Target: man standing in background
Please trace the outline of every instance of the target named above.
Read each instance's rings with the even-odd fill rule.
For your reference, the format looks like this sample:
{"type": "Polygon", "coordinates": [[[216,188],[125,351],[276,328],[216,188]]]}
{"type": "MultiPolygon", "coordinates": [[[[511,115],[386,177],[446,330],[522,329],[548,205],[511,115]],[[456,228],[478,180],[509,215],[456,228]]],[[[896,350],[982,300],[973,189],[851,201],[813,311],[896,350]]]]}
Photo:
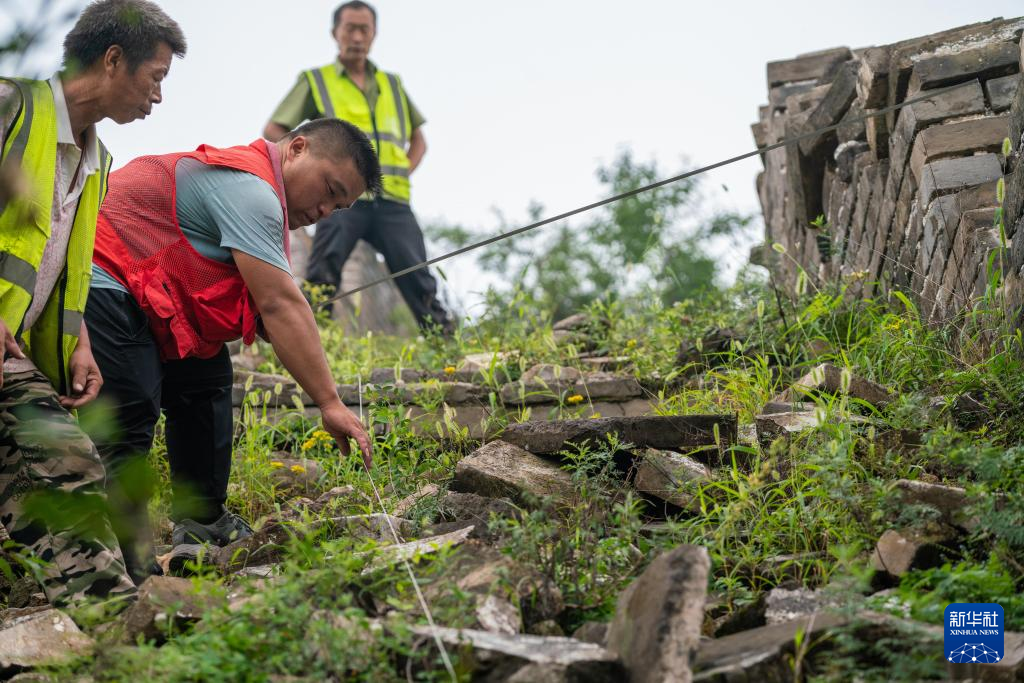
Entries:
{"type": "MultiPolygon", "coordinates": [[[[348,211],[334,213],[317,224],[306,280],[311,284],[335,289],[340,285],[342,268],[360,238],[365,240],[383,255],[390,271],[394,273],[427,260],[422,231],[410,207],[410,175],[419,165],[427,149],[422,131],[423,117],[409,99],[397,75],[382,71],[367,58],[376,34],[377,14],[373,7],[360,0],[352,0],[339,6],[334,14],[332,34],[339,47],[338,59],[330,64],[304,72],[271,117],[263,133],[268,140],[277,141],[303,121],[326,117],[349,121],[366,133],[378,154],[383,176],[383,193],[379,199],[363,197],[348,211]]],[[[421,328],[439,328],[447,335],[455,326],[437,298],[437,283],[426,268],[396,279],[397,286],[421,328]]]]}

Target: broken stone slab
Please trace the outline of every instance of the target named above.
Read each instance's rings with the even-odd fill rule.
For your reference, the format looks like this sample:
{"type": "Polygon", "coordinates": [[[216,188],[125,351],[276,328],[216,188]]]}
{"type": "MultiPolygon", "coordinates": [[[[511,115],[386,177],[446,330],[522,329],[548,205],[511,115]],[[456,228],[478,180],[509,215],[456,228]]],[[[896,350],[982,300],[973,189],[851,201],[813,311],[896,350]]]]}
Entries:
{"type": "Polygon", "coordinates": [[[977,46],[953,52],[938,53],[918,59],[914,65],[908,85],[908,98],[921,91],[938,88],[973,78],[984,79],[1008,75],[1019,70],[1020,62],[1019,49],[1016,43],[1007,41],[991,41],[977,46]]]}
{"type": "Polygon", "coordinates": [[[897,579],[912,570],[933,568],[944,563],[950,555],[950,545],[959,537],[955,530],[941,525],[931,525],[926,529],[889,529],[879,538],[871,558],[871,565],[873,569],[891,579],[897,579]]]}
{"type": "MultiPolygon", "coordinates": [[[[437,502],[437,512],[442,524],[474,525],[472,537],[487,541],[496,541],[498,537],[497,531],[492,533],[489,527],[491,519],[498,518],[520,519],[524,513],[521,509],[505,498],[492,498],[464,492],[450,491],[437,502]]],[[[453,527],[444,531],[455,530],[453,527]]]]}
{"type": "MultiPolygon", "coordinates": [[[[841,393],[843,389],[843,370],[830,363],[823,363],[814,368],[773,400],[779,402],[787,403],[801,400],[816,393],[835,394],[841,393]]],[[[892,399],[890,392],[884,387],[870,380],[865,379],[851,373],[847,393],[852,398],[859,399],[872,405],[881,407],[889,403],[892,399]]]]}
{"type": "Polygon", "coordinates": [[[701,485],[710,481],[711,473],[705,465],[687,456],[671,452],[647,449],[637,463],[633,486],[637,491],[653,496],[680,508],[696,512],[700,510],[699,489],[701,485]]]}
{"type": "MultiPolygon", "coordinates": [[[[600,646],[563,637],[524,635],[508,635],[476,630],[423,626],[411,626],[411,632],[432,642],[436,635],[446,646],[460,649],[460,663],[464,663],[474,671],[473,680],[492,682],[507,681],[527,665],[538,665],[526,672],[531,676],[554,668],[565,678],[556,680],[589,681],[596,683],[617,683],[623,680],[623,669],[615,656],[600,646]]],[[[519,681],[541,681],[520,676],[519,681]]]]}
{"type": "Polygon", "coordinates": [[[148,641],[163,642],[172,633],[200,620],[206,612],[224,602],[215,596],[197,594],[194,583],[188,579],[170,576],[150,576],[140,586],[136,602],[124,612],[121,620],[123,642],[135,643],[141,638],[148,641]]]}
{"type": "Polygon", "coordinates": [[[768,625],[772,625],[790,621],[816,613],[838,605],[838,601],[834,597],[825,595],[822,591],[803,588],[793,589],[775,588],[768,592],[765,602],[765,620],[768,625]]]}
{"type": "Polygon", "coordinates": [[[784,402],[773,400],[765,403],[760,412],[760,414],[768,415],[778,413],[811,411],[815,409],[815,404],[811,402],[793,401],[795,402],[784,402]]]}
{"type": "Polygon", "coordinates": [[[690,666],[700,641],[710,562],[706,549],[697,546],[683,545],[658,556],[648,567],[620,596],[607,634],[608,650],[620,657],[633,683],[687,683],[692,680],[690,666]]]}
{"type": "Polygon", "coordinates": [[[522,620],[518,608],[509,601],[490,594],[476,596],[476,605],[474,615],[477,623],[482,630],[490,632],[511,635],[519,633],[523,629],[522,620]]]}
{"type": "Polygon", "coordinates": [[[452,490],[498,498],[505,497],[520,503],[531,497],[552,497],[562,504],[569,504],[575,498],[575,488],[570,474],[557,465],[506,441],[493,441],[483,446],[457,464],[452,490]]]}
{"type": "Polygon", "coordinates": [[[392,512],[396,517],[407,517],[408,513],[421,501],[427,498],[438,494],[439,488],[436,484],[430,483],[421,487],[416,491],[396,503],[392,512]]]}
{"type": "Polygon", "coordinates": [[[967,187],[975,186],[998,180],[1002,175],[1002,167],[996,154],[990,153],[951,159],[941,159],[922,166],[920,188],[918,194],[919,206],[924,210],[936,196],[959,191],[967,187]]]}
{"type": "Polygon", "coordinates": [[[477,373],[490,373],[492,366],[496,369],[505,365],[512,357],[511,352],[482,352],[480,353],[469,354],[464,357],[459,365],[459,369],[464,372],[477,373]]]}
{"type": "Polygon", "coordinates": [[[555,331],[573,331],[583,329],[589,326],[591,320],[588,314],[584,313],[576,313],[554,323],[551,328],[555,331]]]}
{"type": "Polygon", "coordinates": [[[450,533],[383,547],[378,549],[372,561],[364,568],[362,573],[367,574],[403,561],[407,561],[425,554],[431,554],[443,549],[458,545],[466,541],[472,531],[471,526],[450,533]]]}
{"type": "Polygon", "coordinates": [[[410,521],[380,513],[359,515],[320,519],[308,527],[290,525],[274,519],[268,521],[254,532],[252,536],[231,543],[223,547],[210,549],[210,560],[224,574],[240,570],[246,566],[271,564],[280,560],[284,548],[294,535],[305,533],[323,534],[327,538],[347,537],[357,539],[370,539],[385,543],[393,542],[392,527],[402,538],[411,527],[410,521]]]}
{"type": "Polygon", "coordinates": [[[778,438],[790,438],[803,432],[821,427],[818,411],[795,411],[759,415],[755,416],[755,422],[758,442],[764,447],[768,446],[778,438]]]}
{"type": "Polygon", "coordinates": [[[15,616],[5,619],[0,629],[0,671],[5,677],[20,670],[51,664],[63,664],[92,653],[95,645],[93,639],[82,632],[70,617],[57,609],[46,608],[27,611],[20,616],[15,616]]]}
{"type": "Polygon", "coordinates": [[[838,616],[816,614],[808,617],[745,631],[701,643],[693,667],[693,682],[718,683],[722,681],[749,683],[793,680],[793,671],[788,660],[792,655],[796,646],[797,634],[802,632],[805,640],[813,640],[828,630],[845,624],[846,620],[838,616]]]}
{"type": "MultiPolygon", "coordinates": [[[[806,134],[839,123],[856,97],[857,67],[856,62],[847,62],[839,67],[837,74],[826,94],[799,129],[799,134],[806,134]]],[[[799,140],[800,151],[806,156],[813,156],[827,139],[836,140],[838,134],[834,131],[830,131],[799,140]]]]}
{"type": "Polygon", "coordinates": [[[550,364],[538,364],[530,368],[521,376],[520,381],[526,384],[538,382],[542,383],[567,382],[574,382],[581,378],[582,374],[579,370],[575,368],[550,364]]]}
{"type": "Polygon", "coordinates": [[[932,126],[920,132],[915,140],[911,155],[911,167],[919,187],[922,182],[922,172],[925,164],[938,159],[971,154],[977,151],[992,152],[999,151],[1007,134],[1009,125],[1007,116],[995,116],[972,119],[932,126]]]}
{"type": "Polygon", "coordinates": [[[794,59],[774,61],[767,64],[767,84],[769,89],[783,84],[801,81],[822,79],[835,70],[838,65],[852,58],[852,53],[848,47],[839,47],[801,56],[794,59]]]}
{"type": "MultiPolygon", "coordinates": [[[[495,596],[512,605],[516,612],[516,621],[522,627],[531,628],[542,622],[550,621],[561,614],[565,607],[562,593],[554,582],[534,567],[518,562],[490,545],[467,538],[447,558],[442,575],[425,589],[424,593],[428,603],[432,604],[453,594],[473,594],[477,596],[495,596]]],[[[486,630],[495,630],[487,627],[478,618],[478,624],[486,630]]]]}
{"type": "Polygon", "coordinates": [[[626,418],[602,418],[545,422],[535,421],[509,425],[502,433],[502,440],[534,453],[555,454],[572,445],[587,443],[598,445],[604,442],[609,434],[615,434],[621,443],[628,443],[640,448],[683,450],[715,445],[726,447],[735,443],[737,436],[737,416],[731,415],[650,416],[626,418]]]}
{"type": "Polygon", "coordinates": [[[966,490],[962,488],[915,480],[900,479],[896,481],[894,486],[901,500],[904,505],[923,505],[935,509],[939,514],[939,521],[944,524],[970,531],[977,527],[978,519],[970,515],[967,510],[969,503],[966,490]]]}
{"type": "Polygon", "coordinates": [[[632,363],[632,359],[628,356],[603,356],[580,357],[581,364],[589,366],[593,371],[607,372],[622,369],[632,363]]]}

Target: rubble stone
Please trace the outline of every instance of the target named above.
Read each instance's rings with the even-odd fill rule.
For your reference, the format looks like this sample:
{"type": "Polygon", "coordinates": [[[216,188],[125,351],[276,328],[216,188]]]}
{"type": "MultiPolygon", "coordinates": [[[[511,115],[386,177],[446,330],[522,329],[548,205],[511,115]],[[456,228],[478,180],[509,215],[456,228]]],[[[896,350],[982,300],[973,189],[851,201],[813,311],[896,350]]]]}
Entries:
{"type": "Polygon", "coordinates": [[[710,472],[705,465],[686,456],[666,451],[648,449],[643,453],[636,466],[633,487],[638,491],[655,497],[684,509],[699,510],[698,487],[710,480],[710,472]]]}
{"type": "Polygon", "coordinates": [[[908,529],[899,530],[895,529],[887,530],[879,539],[871,558],[872,568],[895,579],[914,569],[925,569],[941,565],[949,555],[948,546],[957,536],[956,532],[948,528],[940,527],[928,530],[908,529]]]}
{"type": "Polygon", "coordinates": [[[204,613],[220,602],[217,598],[197,594],[193,582],[184,578],[168,576],[149,576],[139,588],[137,601],[122,615],[123,638],[126,643],[135,643],[139,637],[149,641],[163,642],[169,634],[199,620],[204,613]]]}
{"type": "Polygon", "coordinates": [[[684,545],[662,554],[621,594],[607,636],[609,651],[618,654],[630,674],[630,680],[636,683],[661,681],[685,683],[691,680],[690,664],[699,645],[710,563],[707,551],[701,547],[684,545]]]}
{"type": "MultiPolygon", "coordinates": [[[[783,403],[801,400],[809,394],[817,392],[828,394],[838,394],[843,390],[842,370],[831,363],[824,363],[815,367],[774,400],[783,403]]],[[[892,398],[888,390],[876,383],[851,373],[848,391],[849,396],[876,406],[885,406],[892,398]]]]}
{"type": "Polygon", "coordinates": [[[590,681],[597,683],[617,683],[622,680],[622,667],[615,657],[602,647],[568,638],[525,635],[508,635],[476,630],[436,627],[435,631],[428,626],[412,626],[413,634],[432,639],[435,634],[450,648],[465,648],[468,655],[466,664],[474,667],[474,680],[493,682],[505,681],[528,665],[536,665],[519,677],[518,681],[545,680],[541,678],[528,678],[537,675],[551,676],[553,667],[564,678],[555,680],[590,681]]]}
{"type": "Polygon", "coordinates": [[[607,418],[545,422],[525,422],[508,426],[502,434],[502,440],[534,453],[558,453],[570,445],[588,442],[594,445],[603,442],[609,434],[616,434],[621,442],[635,446],[660,449],[683,450],[716,444],[716,431],[720,442],[724,447],[736,442],[737,420],[735,415],[687,415],[683,416],[658,416],[623,418],[607,418]]]}
{"type": "Polygon", "coordinates": [[[505,441],[492,441],[457,463],[452,488],[457,491],[473,493],[491,497],[506,497],[519,502],[531,496],[539,497],[551,496],[563,504],[573,500],[575,492],[570,474],[555,464],[505,441]]]}
{"type": "Polygon", "coordinates": [[[47,664],[61,664],[91,653],[94,647],[93,639],[83,633],[67,615],[57,609],[43,608],[5,619],[0,627],[0,672],[8,676],[13,672],[47,664]]]}

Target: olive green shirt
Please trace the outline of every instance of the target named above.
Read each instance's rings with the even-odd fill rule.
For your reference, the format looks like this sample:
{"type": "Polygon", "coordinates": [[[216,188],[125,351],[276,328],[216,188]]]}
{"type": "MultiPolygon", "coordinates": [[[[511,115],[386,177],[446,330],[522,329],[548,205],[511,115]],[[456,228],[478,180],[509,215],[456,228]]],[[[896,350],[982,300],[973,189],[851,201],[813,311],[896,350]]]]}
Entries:
{"type": "MultiPolygon", "coordinates": [[[[301,73],[295,85],[276,109],[271,117],[271,121],[290,130],[307,120],[312,120],[320,117],[315,103],[310,85],[305,73],[301,73]]],[[[379,95],[379,86],[376,80],[377,66],[368,59],[366,67],[365,94],[370,110],[374,111],[379,95]]],[[[412,130],[416,129],[426,121],[406,93],[406,99],[408,103],[412,130]]],[[[337,60],[333,63],[340,78],[349,78],[343,65],[337,60]]]]}

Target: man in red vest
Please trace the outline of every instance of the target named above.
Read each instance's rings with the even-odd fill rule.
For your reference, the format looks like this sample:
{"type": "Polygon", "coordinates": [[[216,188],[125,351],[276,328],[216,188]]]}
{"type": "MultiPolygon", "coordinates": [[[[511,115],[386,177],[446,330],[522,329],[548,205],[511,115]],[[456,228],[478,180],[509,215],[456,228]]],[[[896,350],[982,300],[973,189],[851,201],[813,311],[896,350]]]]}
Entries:
{"type": "Polygon", "coordinates": [[[122,519],[115,527],[131,571],[137,580],[154,571],[148,546],[147,489],[139,484],[161,410],[166,416],[167,456],[172,477],[174,544],[209,542],[220,546],[252,533],[245,521],[225,509],[232,450],[232,368],[225,342],[241,338],[249,344],[261,328],[283,364],[320,408],[324,427],[348,455],[348,438],[355,439],[369,468],[372,443],[358,419],[341,403],[320,342],[314,315],[290,273],[287,232],[314,223],[338,209],[346,209],[365,192],[380,192],[380,165],[366,136],[349,123],[325,119],[303,125],[275,144],[261,139],[247,146],[220,149],[205,145],[192,152],[138,158],[110,176],[109,191],[98,220],[91,295],[85,313],[95,356],[106,381],[99,396],[115,406],[114,434],[93,436],[109,472],[108,492],[122,519]]]}

